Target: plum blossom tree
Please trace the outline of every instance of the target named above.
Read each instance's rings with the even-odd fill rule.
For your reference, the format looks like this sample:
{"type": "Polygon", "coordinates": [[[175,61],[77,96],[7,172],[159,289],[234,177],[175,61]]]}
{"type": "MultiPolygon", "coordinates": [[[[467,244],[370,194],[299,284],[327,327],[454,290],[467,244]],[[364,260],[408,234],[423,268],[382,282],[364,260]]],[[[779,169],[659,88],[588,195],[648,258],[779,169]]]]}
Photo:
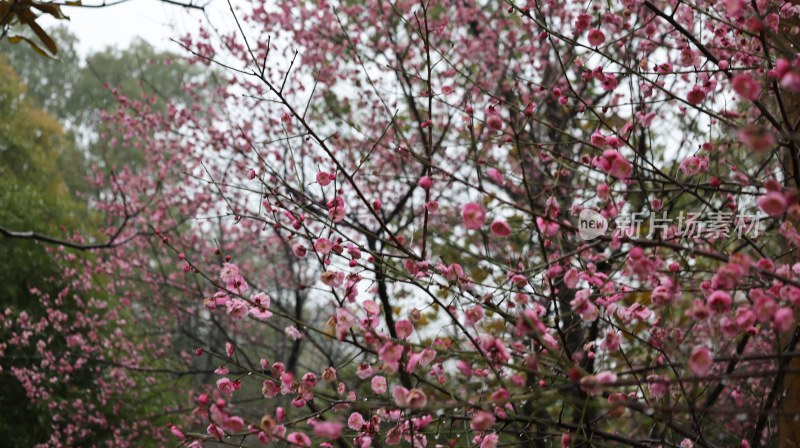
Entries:
{"type": "MultiPolygon", "coordinates": [[[[104,118],[124,130],[124,144],[142,151],[147,170],[99,167],[95,182],[106,189],[95,206],[107,214],[112,239],[126,242],[102,251],[111,282],[140,321],[166,329],[160,343],[176,357],[165,373],[189,376],[192,400],[176,410],[167,432],[185,445],[394,446],[635,446],[716,447],[789,446],[795,434],[798,329],[795,320],[800,298],[800,264],[794,255],[800,240],[800,156],[798,149],[800,62],[796,55],[798,5],[779,1],[672,2],[633,0],[618,2],[426,2],[410,1],[316,2],[293,0],[231,9],[238,29],[228,34],[207,30],[180,40],[194,64],[224,68],[227,78],[215,91],[217,102],[157,109],[117,91],[119,109],[104,118]],[[583,210],[591,210],[608,222],[608,233],[586,241],[579,232],[583,210]]],[[[127,367],[147,369],[146,359],[127,367]]]]}

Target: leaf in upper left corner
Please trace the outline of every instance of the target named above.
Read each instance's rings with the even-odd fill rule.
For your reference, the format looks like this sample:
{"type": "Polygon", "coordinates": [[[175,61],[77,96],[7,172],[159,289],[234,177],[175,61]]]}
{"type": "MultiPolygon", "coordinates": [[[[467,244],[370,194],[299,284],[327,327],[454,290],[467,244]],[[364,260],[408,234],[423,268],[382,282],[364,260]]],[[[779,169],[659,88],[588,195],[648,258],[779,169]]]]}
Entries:
{"type": "Polygon", "coordinates": [[[36,52],[45,57],[51,57],[46,51],[39,47],[36,43],[29,39],[22,36],[18,36],[9,36],[8,39],[10,43],[15,44],[20,43],[18,42],[24,41],[28,43],[32,48],[36,52]]]}

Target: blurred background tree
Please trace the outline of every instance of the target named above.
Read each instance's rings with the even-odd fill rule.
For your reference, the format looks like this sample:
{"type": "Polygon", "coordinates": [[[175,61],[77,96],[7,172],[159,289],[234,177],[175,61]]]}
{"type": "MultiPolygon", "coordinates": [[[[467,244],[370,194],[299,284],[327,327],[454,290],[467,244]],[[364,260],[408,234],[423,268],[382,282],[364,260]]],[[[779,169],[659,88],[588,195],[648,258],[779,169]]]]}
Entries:
{"type": "MultiPolygon", "coordinates": [[[[109,48],[81,59],[76,49],[77,38],[62,26],[47,31],[59,44],[59,59],[38,57],[27,47],[0,40],[0,138],[0,226],[11,231],[31,231],[69,241],[75,232],[91,236],[102,224],[89,205],[95,192],[87,179],[94,164],[109,170],[127,165],[133,167],[142,162],[140,153],[124,145],[106,145],[107,139],[115,137],[113,130],[105,128],[100,116],[102,112],[113,113],[118,106],[113,90],[152,102],[153,109],[164,110],[168,102],[179,103],[189,98],[184,89],[188,82],[200,80],[200,73],[167,52],[163,52],[140,40],[123,49],[109,48]]],[[[54,246],[32,240],[0,237],[0,311],[15,314],[25,311],[32,321],[46,316],[47,310],[40,300],[42,296],[56,297],[69,283],[63,278],[64,262],[53,252],[54,246]]],[[[14,411],[0,414],[0,439],[5,446],[29,446],[47,442],[53,420],[48,403],[32,402],[11,369],[40,362],[35,347],[9,348],[4,345],[16,329],[7,327],[0,328],[0,351],[6,351],[0,365],[0,406],[14,411]]],[[[50,402],[79,399],[90,400],[99,369],[109,368],[89,363],[84,373],[76,372],[68,384],[60,388],[50,402]]],[[[177,391],[161,391],[148,399],[132,401],[127,411],[113,417],[119,419],[163,414],[164,407],[178,402],[177,391]]],[[[50,349],[61,347],[68,353],[63,339],[66,335],[54,330],[52,335],[40,335],[50,339],[50,349]]],[[[73,317],[82,310],[67,300],[60,310],[73,317]]],[[[87,443],[99,442],[110,435],[98,430],[87,443]]],[[[92,277],[93,287],[102,292],[103,276],[92,277]]],[[[106,326],[107,337],[116,329],[136,324],[132,323],[106,326]]],[[[75,252],[77,259],[100,256],[92,253],[75,252]]],[[[94,298],[103,298],[101,292],[94,298]]]]}

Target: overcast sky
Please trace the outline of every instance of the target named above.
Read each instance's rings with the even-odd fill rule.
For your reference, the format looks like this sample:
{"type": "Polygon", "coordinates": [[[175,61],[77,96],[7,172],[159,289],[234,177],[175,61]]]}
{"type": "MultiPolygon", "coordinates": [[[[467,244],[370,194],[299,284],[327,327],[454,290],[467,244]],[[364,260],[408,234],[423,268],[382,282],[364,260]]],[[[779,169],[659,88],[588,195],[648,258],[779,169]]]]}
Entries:
{"type": "MultiPolygon", "coordinates": [[[[110,45],[125,47],[136,37],[140,37],[148,41],[158,48],[178,51],[179,47],[169,38],[177,38],[186,33],[197,29],[198,25],[207,21],[201,12],[179,7],[155,0],[129,0],[120,4],[101,8],[63,7],[65,14],[70,17],[70,21],[41,20],[42,25],[51,26],[57,22],[66,24],[80,40],[78,49],[82,56],[110,45]]],[[[230,18],[227,0],[210,0],[207,10],[214,24],[222,30],[230,18]]],[[[103,0],[84,0],[84,4],[100,4],[103,0]]]]}

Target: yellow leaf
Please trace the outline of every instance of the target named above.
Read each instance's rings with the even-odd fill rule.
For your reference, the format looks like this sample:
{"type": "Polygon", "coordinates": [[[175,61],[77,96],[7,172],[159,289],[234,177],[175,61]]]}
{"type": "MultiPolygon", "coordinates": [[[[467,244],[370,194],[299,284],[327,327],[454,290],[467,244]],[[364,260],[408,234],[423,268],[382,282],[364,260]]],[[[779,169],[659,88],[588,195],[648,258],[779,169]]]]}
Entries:
{"type": "Polygon", "coordinates": [[[36,52],[45,57],[50,57],[50,55],[42,49],[34,42],[29,39],[22,36],[9,36],[8,39],[12,44],[16,44],[22,41],[27,42],[36,52]]]}
{"type": "Polygon", "coordinates": [[[59,5],[54,4],[50,3],[33,3],[32,7],[52,16],[57,19],[69,19],[61,10],[59,5]]]}
{"type": "Polygon", "coordinates": [[[646,306],[651,302],[652,291],[640,291],[638,292],[634,292],[630,294],[626,297],[626,303],[629,305],[633,303],[639,303],[646,306]]]}

